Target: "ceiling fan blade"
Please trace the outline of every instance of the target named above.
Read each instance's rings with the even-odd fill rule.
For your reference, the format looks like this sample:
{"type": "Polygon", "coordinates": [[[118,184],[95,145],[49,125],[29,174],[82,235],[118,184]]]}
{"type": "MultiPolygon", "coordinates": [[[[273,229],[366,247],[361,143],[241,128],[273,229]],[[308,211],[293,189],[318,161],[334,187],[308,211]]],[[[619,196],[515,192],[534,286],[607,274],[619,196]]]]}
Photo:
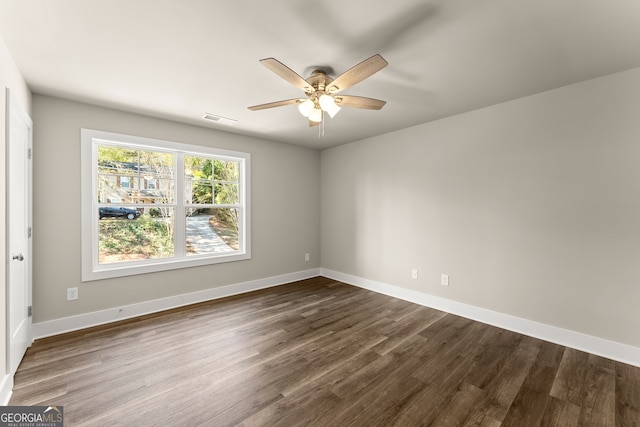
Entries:
{"type": "Polygon", "coordinates": [[[381,55],[376,54],[354,66],[336,78],[329,86],[329,92],[334,94],[346,89],[356,84],[369,77],[388,65],[388,63],[381,55]]]}
{"type": "Polygon", "coordinates": [[[375,110],[380,110],[386,103],[386,101],[371,98],[355,96],[345,95],[341,95],[334,98],[337,105],[341,107],[346,107],[344,106],[355,108],[375,110]]]}
{"type": "Polygon", "coordinates": [[[314,92],[315,90],[307,81],[295,72],[285,65],[279,61],[274,58],[266,58],[259,61],[261,63],[266,67],[285,80],[290,83],[306,92],[314,92]]]}
{"type": "Polygon", "coordinates": [[[296,98],[297,99],[293,99],[285,100],[257,105],[248,107],[248,109],[254,111],[271,108],[288,105],[298,103],[299,101],[303,101],[303,100],[296,98]]]}

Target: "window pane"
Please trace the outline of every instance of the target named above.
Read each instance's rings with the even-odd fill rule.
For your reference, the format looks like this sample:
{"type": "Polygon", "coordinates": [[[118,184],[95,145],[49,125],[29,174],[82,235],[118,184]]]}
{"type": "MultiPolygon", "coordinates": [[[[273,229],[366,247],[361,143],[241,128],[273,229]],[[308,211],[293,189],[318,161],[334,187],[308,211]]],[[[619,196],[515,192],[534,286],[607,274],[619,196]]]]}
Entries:
{"type": "Polygon", "coordinates": [[[103,145],[98,145],[98,156],[99,174],[106,173],[117,175],[135,175],[135,166],[138,162],[138,150],[134,149],[103,145]]]}
{"type": "Polygon", "coordinates": [[[143,185],[135,187],[141,189],[138,193],[140,202],[147,203],[166,203],[170,204],[174,202],[174,172],[175,156],[172,154],[159,152],[139,150],[140,159],[139,166],[140,181],[143,185]],[[145,182],[151,182],[154,188],[144,187],[145,182]]]}
{"type": "Polygon", "coordinates": [[[98,201],[101,203],[134,203],[130,195],[129,188],[132,188],[132,179],[135,174],[135,169],[133,165],[137,164],[138,155],[136,150],[101,145],[98,148],[98,201]]]}
{"type": "Polygon", "coordinates": [[[138,199],[140,203],[172,204],[174,191],[174,181],[167,179],[152,179],[143,178],[143,186],[138,195],[138,199]]]}
{"type": "MultiPolygon", "coordinates": [[[[115,211],[112,216],[104,216],[98,221],[99,245],[99,264],[106,264],[140,260],[172,257],[174,253],[173,237],[174,217],[172,208],[151,208],[148,212],[133,220],[129,219],[125,216],[119,216],[115,211]]],[[[118,207],[106,207],[101,209],[101,216],[107,213],[106,209],[123,209],[118,207]]]]}
{"type": "Polygon", "coordinates": [[[190,204],[213,204],[213,183],[212,185],[213,174],[212,170],[213,164],[211,159],[207,158],[191,156],[185,156],[184,162],[185,178],[185,193],[184,202],[190,204]]]}
{"type": "Polygon", "coordinates": [[[229,161],[216,159],[214,162],[214,176],[216,181],[238,182],[239,178],[239,162],[235,161],[229,161]]]}
{"type": "Polygon", "coordinates": [[[189,255],[219,253],[236,251],[239,249],[238,238],[238,209],[215,209],[187,209],[186,227],[187,253],[189,255]]]}
{"type": "Polygon", "coordinates": [[[215,183],[215,204],[239,204],[238,189],[238,184],[222,183],[215,183]]]}
{"type": "Polygon", "coordinates": [[[174,168],[175,158],[174,154],[133,149],[104,145],[98,145],[98,203],[121,203],[125,204],[138,203],[173,203],[174,183],[174,168]],[[153,183],[150,188],[148,181],[153,183]]]}
{"type": "Polygon", "coordinates": [[[211,180],[198,180],[194,179],[191,183],[190,187],[185,187],[186,194],[185,195],[185,203],[192,204],[213,204],[213,199],[212,195],[213,191],[212,188],[213,188],[211,180]]]}

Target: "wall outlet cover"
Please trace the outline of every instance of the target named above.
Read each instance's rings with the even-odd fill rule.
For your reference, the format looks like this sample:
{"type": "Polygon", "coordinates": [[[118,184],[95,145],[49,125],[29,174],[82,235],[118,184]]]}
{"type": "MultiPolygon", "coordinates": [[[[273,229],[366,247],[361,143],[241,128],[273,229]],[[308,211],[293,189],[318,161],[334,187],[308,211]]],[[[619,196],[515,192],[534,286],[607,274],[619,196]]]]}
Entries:
{"type": "Polygon", "coordinates": [[[441,285],[445,286],[449,286],[449,276],[445,274],[442,274],[441,277],[441,285]]]}
{"type": "Polygon", "coordinates": [[[78,298],[78,288],[76,287],[74,288],[67,288],[67,301],[77,300],[78,298]]]}

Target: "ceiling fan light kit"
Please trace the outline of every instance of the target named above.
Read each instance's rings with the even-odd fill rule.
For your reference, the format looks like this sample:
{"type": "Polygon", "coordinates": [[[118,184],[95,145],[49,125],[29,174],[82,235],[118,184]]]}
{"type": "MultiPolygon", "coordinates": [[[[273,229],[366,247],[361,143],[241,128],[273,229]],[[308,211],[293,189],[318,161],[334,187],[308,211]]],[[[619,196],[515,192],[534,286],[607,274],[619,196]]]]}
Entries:
{"type": "Polygon", "coordinates": [[[341,109],[342,108],[338,105],[334,103],[331,107],[326,110],[325,110],[329,115],[332,119],[341,109]]]}
{"type": "Polygon", "coordinates": [[[325,94],[323,94],[318,98],[320,106],[323,111],[329,111],[335,104],[335,102],[332,96],[325,94]]]}
{"type": "Polygon", "coordinates": [[[333,97],[325,93],[323,93],[317,100],[310,98],[299,100],[298,108],[300,113],[306,118],[309,118],[310,121],[318,123],[322,121],[323,113],[326,112],[332,118],[341,110],[341,106],[337,105],[333,97]]]}
{"type": "Polygon", "coordinates": [[[309,126],[316,126],[323,121],[324,113],[326,113],[332,118],[345,106],[362,109],[379,110],[387,103],[378,99],[346,95],[334,96],[338,93],[366,79],[389,64],[378,53],[356,65],[334,79],[329,76],[322,70],[314,70],[310,77],[305,79],[274,58],[266,58],[259,61],[265,66],[285,80],[304,91],[306,98],[292,99],[253,106],[248,108],[253,111],[293,104],[297,104],[299,112],[309,120],[309,126]]]}
{"type": "Polygon", "coordinates": [[[305,99],[307,100],[300,100],[298,106],[299,111],[303,116],[308,118],[310,116],[311,112],[314,108],[314,102],[309,99],[305,99]]]}
{"type": "Polygon", "coordinates": [[[308,117],[311,122],[319,123],[322,122],[322,118],[323,114],[322,110],[318,108],[314,108],[308,117]]]}

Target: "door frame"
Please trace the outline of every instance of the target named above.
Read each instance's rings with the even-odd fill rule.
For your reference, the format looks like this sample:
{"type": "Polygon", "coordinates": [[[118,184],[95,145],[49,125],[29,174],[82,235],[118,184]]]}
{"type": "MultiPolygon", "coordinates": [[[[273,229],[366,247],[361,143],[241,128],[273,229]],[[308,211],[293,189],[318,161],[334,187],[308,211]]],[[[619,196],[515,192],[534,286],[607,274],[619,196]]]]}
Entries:
{"type": "MultiPolygon", "coordinates": [[[[6,106],[5,169],[6,183],[5,206],[5,234],[6,238],[5,245],[5,251],[7,259],[6,266],[6,282],[5,296],[6,306],[5,310],[6,318],[6,372],[12,378],[16,371],[11,366],[11,354],[14,344],[12,338],[10,321],[11,311],[10,303],[11,281],[11,270],[10,266],[11,258],[11,236],[10,232],[11,222],[10,192],[12,192],[10,174],[11,148],[11,121],[13,115],[18,115],[20,120],[28,126],[28,139],[27,143],[28,157],[26,164],[25,179],[26,179],[25,188],[27,192],[26,199],[27,206],[26,211],[26,224],[29,230],[27,239],[25,259],[26,265],[27,306],[25,309],[31,310],[32,304],[32,239],[33,173],[32,157],[33,149],[33,124],[31,119],[7,86],[5,91],[6,106]]],[[[29,313],[26,327],[28,346],[33,342],[32,321],[31,311],[29,313]]]]}

